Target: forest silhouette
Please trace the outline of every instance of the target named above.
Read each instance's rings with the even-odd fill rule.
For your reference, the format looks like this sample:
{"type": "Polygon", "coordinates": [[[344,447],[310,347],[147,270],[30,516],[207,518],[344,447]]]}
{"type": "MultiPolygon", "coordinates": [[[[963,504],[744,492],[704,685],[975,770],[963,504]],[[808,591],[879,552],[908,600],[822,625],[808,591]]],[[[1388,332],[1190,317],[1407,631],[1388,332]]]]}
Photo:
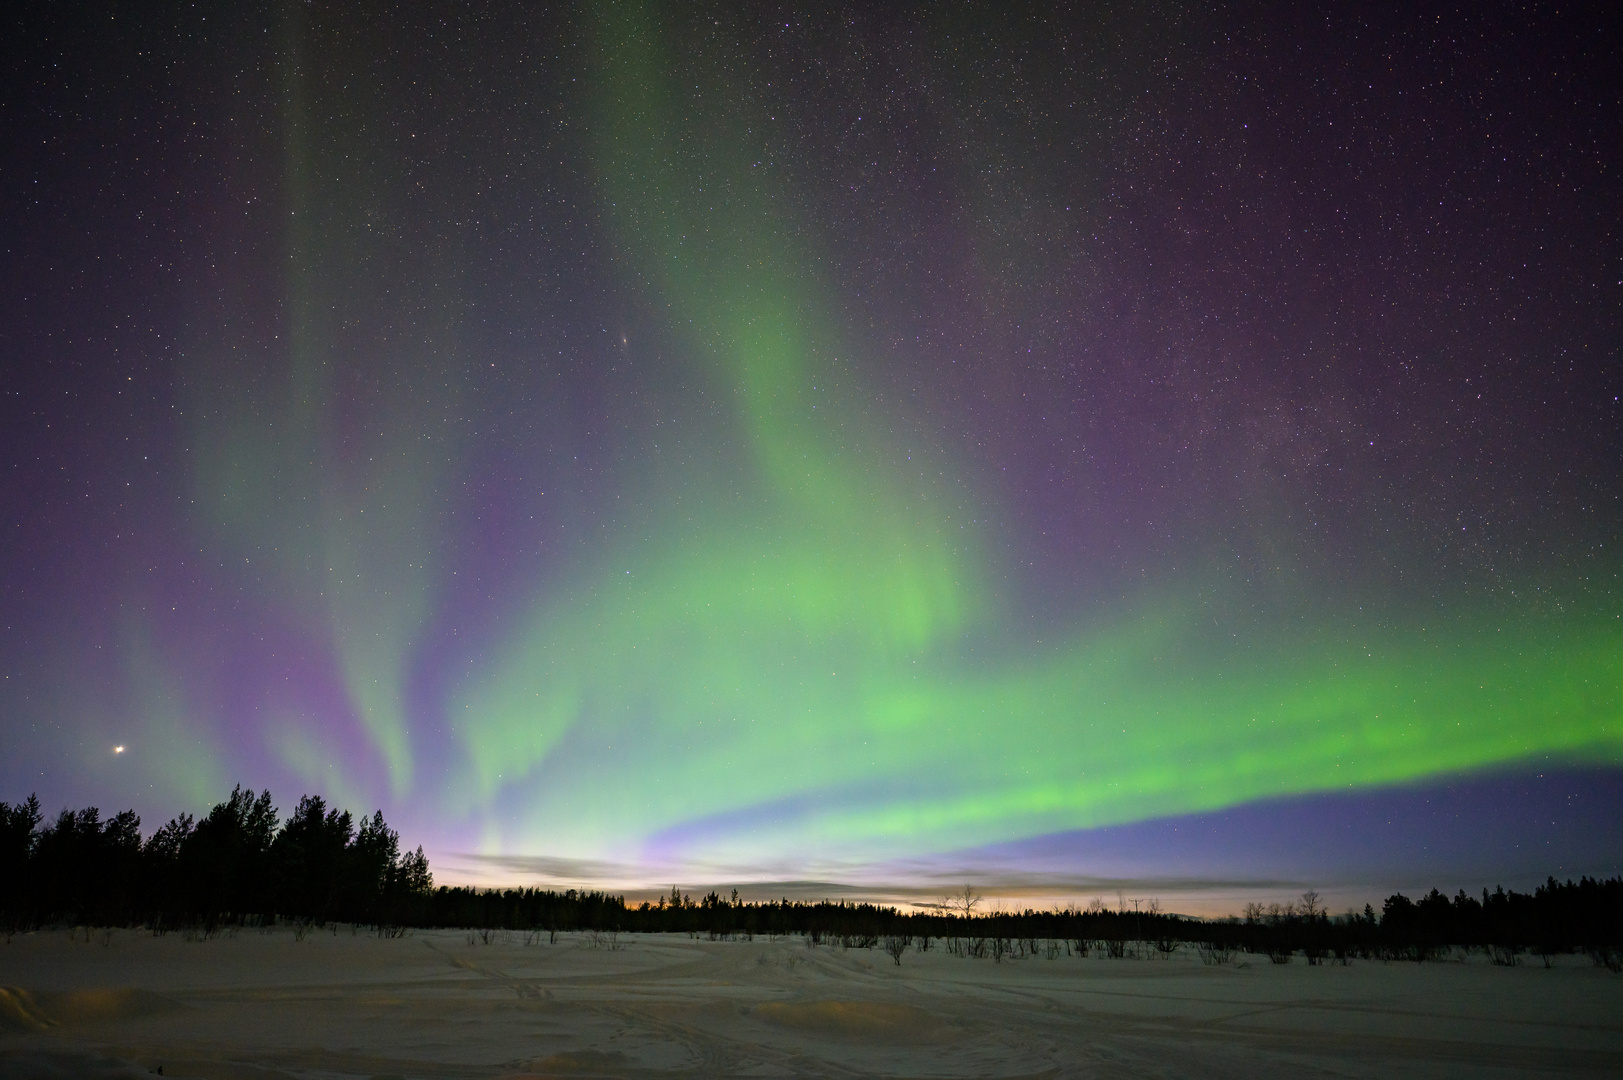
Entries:
{"type": "Polygon", "coordinates": [[[1289,904],[1247,904],[1243,916],[1212,920],[1165,913],[1155,901],[1139,911],[1095,901],[1085,907],[981,913],[973,888],[911,912],[869,903],[741,900],[712,891],[698,899],[674,886],[668,896],[634,906],[604,891],[435,887],[422,847],[406,853],[380,812],[358,818],[307,794],[284,822],[269,795],[239,786],[201,819],[179,814],[143,840],[138,815],[127,810],[104,820],[96,807],[64,811],[46,824],[37,797],[0,806],[0,928],[7,934],[50,926],[143,927],[160,934],[176,930],[209,934],[232,927],[369,927],[388,937],[416,928],[459,928],[483,944],[523,933],[526,944],[583,931],[595,944],[623,933],[681,933],[713,939],[799,936],[809,946],[881,949],[899,965],[908,950],[942,949],[955,955],[999,961],[1063,954],[1117,958],[1167,956],[1190,946],[1206,964],[1228,963],[1241,953],[1267,956],[1272,962],[1348,963],[1356,959],[1428,961],[1475,950],[1506,966],[1536,956],[1548,966],[1558,954],[1586,953],[1598,964],[1623,973],[1623,877],[1559,882],[1552,877],[1531,893],[1482,888],[1480,899],[1461,890],[1451,898],[1436,889],[1417,900],[1395,893],[1376,911],[1329,913],[1312,890],[1289,904]]]}

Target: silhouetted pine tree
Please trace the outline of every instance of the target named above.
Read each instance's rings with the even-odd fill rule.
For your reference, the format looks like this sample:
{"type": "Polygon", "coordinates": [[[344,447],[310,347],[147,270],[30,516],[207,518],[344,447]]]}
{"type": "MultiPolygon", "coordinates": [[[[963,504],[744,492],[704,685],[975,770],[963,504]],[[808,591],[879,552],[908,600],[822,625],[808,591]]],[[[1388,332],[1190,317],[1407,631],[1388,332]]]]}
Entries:
{"type": "Polygon", "coordinates": [[[139,877],[140,834],[138,817],[131,811],[123,811],[104,823],[97,808],[91,807],[79,811],[63,810],[56,821],[39,833],[30,858],[30,877],[34,884],[34,907],[40,916],[57,921],[74,922],[121,923],[127,921],[134,908],[139,877]]]}
{"type": "Polygon", "coordinates": [[[14,926],[27,905],[26,886],[32,882],[29,867],[37,836],[36,831],[41,820],[40,805],[37,796],[32,796],[16,805],[0,802],[0,918],[7,918],[7,926],[14,926]]]}
{"type": "Polygon", "coordinates": [[[323,922],[338,917],[346,850],[354,837],[353,817],[347,810],[328,809],[322,797],[305,795],[273,842],[272,853],[277,872],[279,912],[323,922]]]}
{"type": "Polygon", "coordinates": [[[211,925],[223,918],[239,919],[250,914],[265,914],[271,875],[269,856],[277,824],[277,813],[268,790],[258,795],[238,784],[228,799],[216,805],[180,843],[177,868],[184,892],[191,898],[191,914],[211,925]]]}

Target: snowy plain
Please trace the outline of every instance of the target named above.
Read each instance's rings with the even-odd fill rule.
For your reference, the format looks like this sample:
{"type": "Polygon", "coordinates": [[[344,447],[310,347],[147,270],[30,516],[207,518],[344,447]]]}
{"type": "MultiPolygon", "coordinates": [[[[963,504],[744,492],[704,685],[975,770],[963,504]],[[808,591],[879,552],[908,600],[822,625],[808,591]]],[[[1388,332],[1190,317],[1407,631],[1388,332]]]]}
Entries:
{"type": "Polygon", "coordinates": [[[344,928],[309,932],[241,930],[208,938],[134,931],[45,931],[14,936],[0,952],[0,1076],[22,1078],[198,1077],[213,1080],[283,1080],[287,1078],[708,1077],[1490,1077],[1623,1075],[1623,978],[1574,955],[1498,968],[1479,955],[1423,964],[1356,960],[1348,966],[1277,965],[1243,953],[1227,965],[1205,966],[1192,951],[1123,960],[1066,955],[1063,943],[1006,963],[910,949],[898,965],[882,951],[807,945],[799,938],[711,941],[679,935],[560,935],[556,943],[519,934],[418,931],[396,939],[344,928]]]}

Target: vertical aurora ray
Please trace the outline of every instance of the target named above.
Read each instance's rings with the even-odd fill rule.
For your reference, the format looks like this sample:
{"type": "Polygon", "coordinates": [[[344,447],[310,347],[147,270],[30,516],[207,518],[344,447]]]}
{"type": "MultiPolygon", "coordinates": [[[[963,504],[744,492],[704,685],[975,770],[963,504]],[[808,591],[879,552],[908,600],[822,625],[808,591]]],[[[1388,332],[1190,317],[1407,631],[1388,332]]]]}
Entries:
{"type": "Polygon", "coordinates": [[[283,187],[287,204],[282,273],[285,340],[245,349],[219,340],[200,344],[193,403],[198,530],[223,560],[242,564],[249,591],[307,654],[322,657],[320,674],[306,671],[263,705],[275,719],[264,723],[265,748],[302,781],[335,793],[402,798],[414,790],[417,774],[407,691],[412,652],[431,616],[439,537],[433,495],[453,455],[444,417],[456,408],[455,300],[443,281],[424,282],[413,296],[369,278],[365,268],[388,257],[386,242],[377,236],[378,199],[360,193],[388,170],[348,152],[368,121],[363,100],[318,121],[310,109],[308,31],[300,5],[288,5],[283,17],[283,187]],[[342,686],[342,703],[307,690],[327,681],[342,686]]]}
{"type": "Polygon", "coordinates": [[[565,602],[537,610],[497,666],[456,703],[477,791],[489,798],[499,787],[532,781],[537,818],[566,814],[593,834],[592,844],[622,841],[643,826],[690,812],[696,792],[726,793],[727,806],[746,806],[789,791],[846,783],[864,773],[827,725],[849,715],[852,736],[860,735],[864,689],[955,637],[985,602],[974,556],[975,534],[942,509],[948,498],[924,454],[900,451],[862,408],[841,407],[841,376],[831,365],[840,339],[819,315],[818,283],[799,267],[805,256],[776,224],[733,130],[695,150],[680,148],[668,132],[648,28],[606,25],[606,104],[599,158],[604,190],[635,256],[681,311],[696,313],[687,338],[735,409],[736,435],[748,447],[748,511],[714,505],[699,511],[709,524],[694,541],[616,552],[597,581],[565,602]],[[615,776],[589,810],[552,803],[545,763],[571,737],[613,749],[615,776]],[[683,773],[626,791],[618,783],[644,766],[622,764],[646,751],[686,762],[683,773]],[[725,193],[699,217],[689,212],[690,199],[708,183],[725,193]],[[797,762],[792,768],[739,772],[741,762],[769,760],[781,752],[797,762]]]}
{"type": "MultiPolygon", "coordinates": [[[[865,406],[859,363],[830,363],[845,352],[814,257],[784,219],[760,141],[727,112],[727,80],[699,67],[693,93],[677,93],[656,23],[634,5],[608,5],[599,18],[596,158],[604,206],[617,236],[733,412],[729,435],[745,448],[747,499],[704,507],[698,536],[661,541],[657,514],[645,542],[616,548],[569,591],[542,599],[452,700],[474,801],[501,819],[490,847],[738,867],[782,857],[894,856],[1226,806],[1263,797],[1388,783],[1550,754],[1623,761],[1623,637],[1607,619],[1499,620],[1491,634],[1459,615],[1429,633],[1331,622],[1212,649],[1199,630],[1206,609],[1150,591],[1111,623],[1077,626],[1059,646],[1026,642],[988,584],[989,561],[974,521],[985,520],[944,456],[894,445],[909,421],[865,406]]],[[[1213,592],[1185,578],[1188,595],[1213,592]]]]}

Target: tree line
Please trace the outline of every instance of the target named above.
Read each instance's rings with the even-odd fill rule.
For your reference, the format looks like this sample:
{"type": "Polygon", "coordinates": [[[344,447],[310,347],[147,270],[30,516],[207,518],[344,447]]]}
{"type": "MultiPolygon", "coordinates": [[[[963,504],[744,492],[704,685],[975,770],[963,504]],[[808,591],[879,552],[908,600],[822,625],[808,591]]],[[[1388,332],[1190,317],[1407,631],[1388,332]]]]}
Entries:
{"type": "Polygon", "coordinates": [[[1586,952],[1613,970],[1623,970],[1623,877],[1559,882],[1552,877],[1529,894],[1499,889],[1449,897],[1435,889],[1416,900],[1394,893],[1381,906],[1332,916],[1314,891],[1287,905],[1247,905],[1243,916],[1211,921],[1164,913],[1154,901],[1139,911],[1102,903],[1049,911],[981,912],[972,889],[921,911],[842,901],[745,901],[713,891],[697,899],[673,886],[670,895],[634,906],[604,891],[435,887],[422,848],[404,854],[380,812],[358,819],[307,795],[283,822],[269,795],[238,787],[199,821],[181,814],[144,839],[132,810],[103,819],[97,809],[65,810],[52,823],[43,823],[37,798],[0,806],[0,920],[11,930],[55,924],[173,928],[346,922],[381,927],[465,928],[483,933],[518,932],[555,941],[559,933],[685,933],[717,939],[798,936],[809,944],[884,949],[899,963],[906,950],[938,946],[957,955],[1005,960],[1034,955],[1169,955],[1187,945],[1209,963],[1225,963],[1241,952],[1266,956],[1275,962],[1346,963],[1355,958],[1430,961],[1460,948],[1483,950],[1497,963],[1515,964],[1521,956],[1586,952]]]}
{"type": "Polygon", "coordinates": [[[1208,963],[1227,963],[1240,953],[1262,955],[1279,964],[1301,957],[1311,964],[1368,959],[1424,961],[1441,959],[1459,948],[1480,950],[1502,965],[1528,954],[1548,962],[1557,954],[1584,952],[1615,971],[1623,971],[1623,877],[1600,881],[1587,877],[1575,882],[1549,879],[1532,893],[1483,889],[1480,900],[1462,891],[1451,899],[1434,889],[1416,902],[1399,892],[1387,898],[1379,914],[1371,908],[1332,916],[1311,890],[1292,904],[1248,905],[1242,918],[1200,919],[1162,912],[1154,901],[1143,910],[1111,909],[1098,900],[1084,908],[981,913],[974,910],[973,892],[919,912],[860,902],[743,901],[712,892],[697,900],[673,887],[670,896],[631,907],[623,898],[599,892],[441,888],[425,899],[422,926],[525,932],[679,932],[712,938],[801,937],[807,944],[884,949],[900,963],[902,950],[939,947],[958,955],[999,960],[1045,955],[1121,957],[1167,955],[1190,946],[1208,963]]]}
{"type": "Polygon", "coordinates": [[[348,811],[329,808],[320,796],[305,796],[285,821],[280,820],[269,791],[257,794],[240,786],[201,819],[179,814],[143,840],[138,815],[128,810],[104,819],[96,807],[62,811],[53,822],[43,823],[37,796],[15,805],[0,802],[0,917],[12,929],[60,923],[109,926],[149,925],[156,928],[256,924],[276,921],[394,923],[410,917],[433,886],[423,849],[402,854],[397,832],[387,826],[380,812],[358,820],[348,811]]]}

